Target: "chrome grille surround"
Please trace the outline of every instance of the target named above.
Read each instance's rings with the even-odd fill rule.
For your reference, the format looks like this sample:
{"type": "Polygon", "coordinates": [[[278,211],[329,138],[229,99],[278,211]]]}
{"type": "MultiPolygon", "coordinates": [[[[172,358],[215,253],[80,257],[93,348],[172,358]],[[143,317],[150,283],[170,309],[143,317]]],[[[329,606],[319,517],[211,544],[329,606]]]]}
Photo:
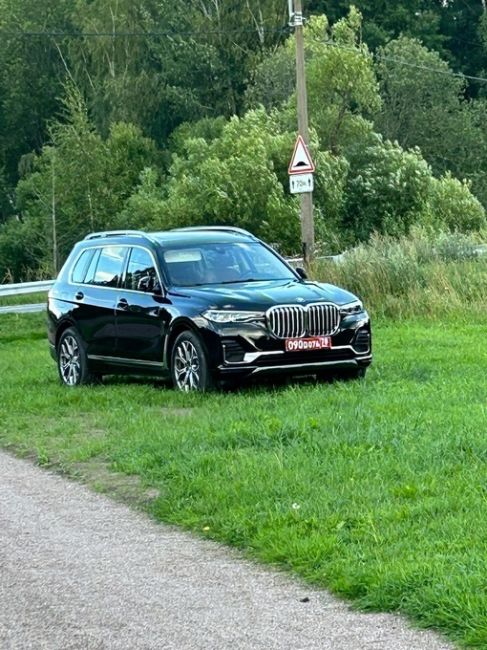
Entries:
{"type": "Polygon", "coordinates": [[[297,338],[305,336],[329,336],[334,334],[338,329],[340,321],[339,307],[332,303],[313,303],[305,306],[297,305],[283,305],[272,307],[266,312],[266,320],[268,328],[274,336],[281,339],[290,338],[297,338]]]}
{"type": "Polygon", "coordinates": [[[337,331],[340,321],[340,315],[338,307],[331,303],[319,303],[317,304],[311,304],[307,306],[307,311],[308,321],[307,332],[310,336],[331,335],[337,331]]]}
{"type": "Polygon", "coordinates": [[[279,306],[270,308],[266,313],[268,329],[278,338],[296,338],[304,336],[306,332],[306,324],[305,311],[302,306],[290,305],[285,306],[279,306]]]}

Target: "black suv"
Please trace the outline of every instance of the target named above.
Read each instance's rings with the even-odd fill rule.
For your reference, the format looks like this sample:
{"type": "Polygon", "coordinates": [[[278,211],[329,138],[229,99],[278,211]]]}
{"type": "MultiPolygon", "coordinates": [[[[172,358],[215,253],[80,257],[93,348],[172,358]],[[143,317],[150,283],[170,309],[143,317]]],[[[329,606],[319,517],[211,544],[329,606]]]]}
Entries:
{"type": "Polygon", "coordinates": [[[362,377],[371,361],[371,334],[369,317],[357,297],[340,288],[307,280],[304,271],[294,269],[270,247],[246,231],[228,227],[199,227],[152,233],[135,231],[94,233],[76,244],[49,294],[48,305],[48,332],[51,354],[57,362],[61,381],[69,386],[87,383],[106,374],[131,373],[170,376],[175,387],[184,391],[209,389],[218,381],[272,373],[329,375],[330,371],[352,377],[362,377]]]}

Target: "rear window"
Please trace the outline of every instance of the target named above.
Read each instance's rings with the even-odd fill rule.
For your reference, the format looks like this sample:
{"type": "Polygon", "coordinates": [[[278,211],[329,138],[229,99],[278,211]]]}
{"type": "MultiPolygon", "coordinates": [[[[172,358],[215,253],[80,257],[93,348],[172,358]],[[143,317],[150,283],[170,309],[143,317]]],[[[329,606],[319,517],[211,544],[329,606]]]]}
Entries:
{"type": "Polygon", "coordinates": [[[72,273],[72,281],[75,283],[83,283],[85,278],[87,268],[92,258],[94,253],[94,249],[90,249],[82,252],[75,264],[72,273]]]}

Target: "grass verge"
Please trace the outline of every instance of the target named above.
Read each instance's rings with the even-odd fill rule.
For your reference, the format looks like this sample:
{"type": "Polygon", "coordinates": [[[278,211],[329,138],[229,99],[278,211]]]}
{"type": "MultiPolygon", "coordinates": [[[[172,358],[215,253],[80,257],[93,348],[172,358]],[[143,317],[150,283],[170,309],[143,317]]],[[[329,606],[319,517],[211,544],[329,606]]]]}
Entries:
{"type": "Polygon", "coordinates": [[[32,304],[47,303],[47,292],[45,291],[43,292],[38,292],[31,294],[21,294],[13,296],[0,296],[0,307],[7,306],[23,305],[28,304],[32,304]]]}
{"type": "Polygon", "coordinates": [[[375,364],[364,382],[323,384],[301,383],[275,388],[251,388],[235,393],[182,395],[150,381],[109,379],[104,385],[71,390],[60,387],[43,335],[43,315],[14,315],[0,319],[0,445],[87,480],[97,488],[136,502],[161,521],[173,523],[246,550],[253,557],[292,570],[309,581],[354,600],[363,609],[405,612],[420,626],[437,628],[463,644],[487,648],[487,471],[485,371],[487,351],[481,344],[487,323],[487,316],[450,316],[447,321],[381,322],[375,329],[375,364]]]}

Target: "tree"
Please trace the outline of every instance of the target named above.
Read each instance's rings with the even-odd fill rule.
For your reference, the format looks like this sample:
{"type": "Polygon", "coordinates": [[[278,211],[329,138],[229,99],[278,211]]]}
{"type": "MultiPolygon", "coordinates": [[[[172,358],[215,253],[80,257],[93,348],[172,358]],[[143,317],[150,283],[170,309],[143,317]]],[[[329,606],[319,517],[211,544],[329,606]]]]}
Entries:
{"type": "Polygon", "coordinates": [[[214,113],[212,98],[212,80],[220,72],[215,52],[211,47],[194,39],[191,34],[192,28],[185,10],[174,12],[174,4],[168,0],[145,0],[141,5],[128,0],[94,0],[88,4],[83,0],[78,0],[76,7],[76,26],[83,36],[70,42],[66,57],[68,75],[73,78],[86,95],[90,112],[99,131],[106,135],[112,122],[121,121],[134,123],[159,142],[165,141],[174,128],[183,121],[198,119],[205,115],[214,113]]]}
{"type": "MultiPolygon", "coordinates": [[[[287,177],[287,156],[292,147],[292,134],[281,132],[275,119],[261,110],[248,112],[243,118],[233,117],[224,127],[220,136],[208,141],[201,137],[187,137],[181,153],[174,155],[165,189],[165,197],[159,213],[160,222],[157,227],[166,227],[205,224],[232,224],[246,228],[268,240],[280,242],[289,249],[295,249],[299,238],[298,202],[286,195],[282,183],[287,177]]],[[[146,184],[140,189],[146,193],[146,184]]],[[[129,205],[134,206],[134,198],[129,205]]]]}
{"type": "Polygon", "coordinates": [[[0,42],[0,168],[4,167],[6,180],[12,188],[18,179],[18,166],[20,157],[33,150],[40,150],[47,135],[47,123],[59,106],[58,97],[61,93],[64,72],[58,49],[58,38],[42,36],[42,31],[51,33],[70,29],[68,5],[62,0],[53,0],[47,3],[34,0],[2,0],[0,7],[0,29],[3,33],[0,42]]]}
{"type": "Polygon", "coordinates": [[[37,280],[43,277],[52,278],[51,269],[43,263],[45,256],[45,242],[40,234],[40,230],[34,222],[25,223],[12,219],[0,226],[0,283],[7,282],[17,282],[37,280]]]}
{"type": "MultiPolygon", "coordinates": [[[[402,36],[419,40],[428,48],[436,50],[441,56],[456,63],[455,51],[457,43],[452,40],[448,33],[455,30],[454,24],[457,18],[446,5],[453,5],[457,6],[461,3],[438,0],[396,0],[392,3],[385,0],[356,0],[354,4],[363,16],[363,39],[373,51],[384,46],[390,41],[402,36]]],[[[344,17],[349,12],[350,4],[347,0],[338,0],[330,4],[327,0],[309,0],[308,7],[311,12],[320,14],[325,12],[332,23],[344,17]]],[[[461,4],[467,4],[467,0],[461,4]]]]}
{"type": "Polygon", "coordinates": [[[431,171],[418,150],[404,151],[398,144],[383,140],[381,136],[375,135],[370,144],[364,147],[360,145],[348,151],[350,170],[345,191],[346,201],[344,220],[344,226],[350,229],[359,240],[366,240],[374,232],[392,235],[406,234],[412,225],[421,219],[425,209],[432,176],[431,171]]]}
{"type": "Polygon", "coordinates": [[[387,138],[399,141],[403,147],[421,146],[423,152],[432,165],[435,171],[441,173],[447,169],[450,162],[447,151],[449,134],[453,133],[461,126],[463,119],[465,80],[454,75],[446,62],[441,59],[437,53],[426,49],[419,41],[402,37],[391,42],[379,51],[377,67],[383,102],[382,108],[375,121],[379,129],[387,138]]]}
{"type": "MultiPolygon", "coordinates": [[[[361,42],[361,14],[352,6],[348,15],[339,21],[330,30],[326,16],[313,17],[307,24],[305,38],[309,115],[310,123],[317,133],[321,148],[337,153],[350,142],[363,137],[364,133],[370,131],[370,126],[364,119],[376,113],[380,106],[379,90],[373,66],[373,59],[366,45],[361,42]]],[[[258,66],[254,84],[248,89],[247,98],[251,104],[261,103],[268,107],[286,104],[283,111],[283,120],[288,130],[294,131],[296,127],[296,98],[294,92],[294,82],[290,79],[289,70],[294,74],[295,41],[292,35],[269,59],[258,66]],[[270,84],[271,92],[267,92],[270,84]]]]}
{"type": "Polygon", "coordinates": [[[143,136],[137,127],[120,123],[112,125],[108,138],[104,140],[94,129],[89,120],[85,104],[77,89],[68,85],[63,120],[52,124],[50,128],[51,143],[43,147],[41,154],[35,157],[27,174],[19,183],[17,189],[18,207],[23,221],[38,224],[39,234],[45,240],[47,250],[52,252],[49,258],[54,265],[57,257],[62,262],[76,240],[85,236],[87,232],[110,227],[138,182],[142,170],[147,166],[158,163],[154,144],[143,136]]]}
{"type": "Polygon", "coordinates": [[[225,0],[183,0],[188,12],[192,27],[199,33],[198,40],[206,43],[216,52],[220,70],[216,82],[214,99],[218,108],[218,112],[228,116],[235,114],[241,114],[245,104],[244,97],[247,84],[252,77],[256,63],[269,55],[286,36],[285,26],[288,20],[286,3],[281,0],[244,0],[240,2],[229,2],[225,0]]]}
{"type": "Polygon", "coordinates": [[[442,175],[450,171],[459,179],[465,178],[471,181],[473,190],[487,206],[487,183],[485,179],[487,168],[487,138],[485,134],[485,122],[487,118],[487,103],[481,99],[467,101],[464,96],[465,80],[453,74],[447,63],[441,60],[437,53],[429,51],[417,41],[400,37],[379,51],[377,68],[383,101],[382,109],[375,118],[376,127],[387,138],[398,141],[404,148],[419,146],[425,158],[431,165],[435,174],[442,175]]]}

